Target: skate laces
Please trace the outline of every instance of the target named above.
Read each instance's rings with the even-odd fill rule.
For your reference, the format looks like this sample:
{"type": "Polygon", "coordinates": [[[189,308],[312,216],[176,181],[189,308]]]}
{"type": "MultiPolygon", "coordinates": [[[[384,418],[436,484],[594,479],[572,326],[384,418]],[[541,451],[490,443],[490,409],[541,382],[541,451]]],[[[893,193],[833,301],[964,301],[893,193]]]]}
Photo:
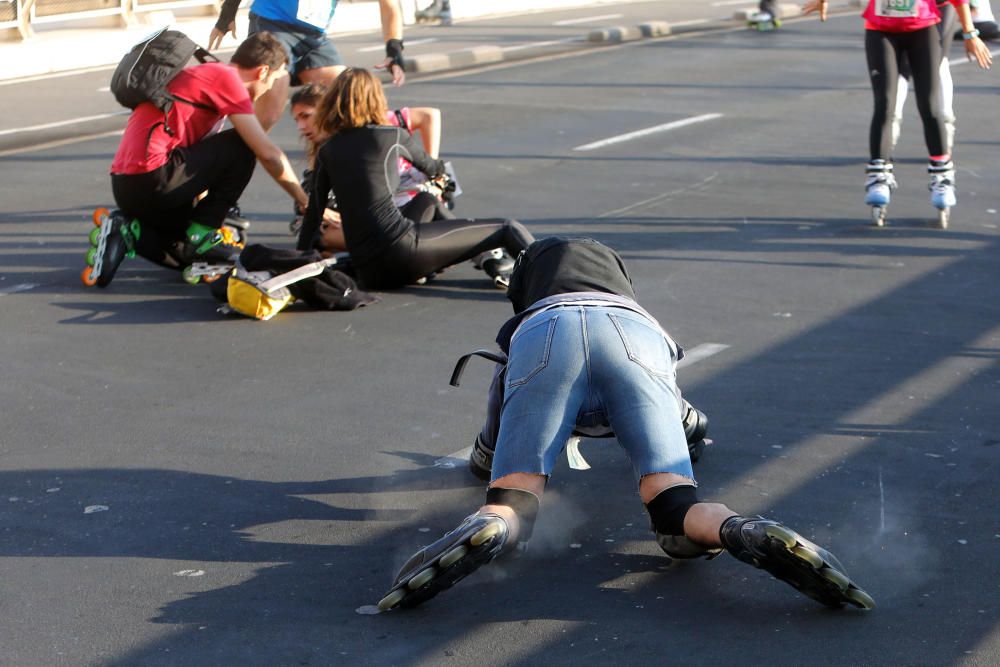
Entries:
{"type": "Polygon", "coordinates": [[[866,166],[866,177],[865,186],[867,190],[879,185],[885,185],[892,191],[897,187],[897,183],[894,177],[893,170],[893,165],[877,159],[866,166]]]}
{"type": "Polygon", "coordinates": [[[931,178],[928,188],[935,193],[941,193],[953,187],[955,183],[954,163],[950,160],[946,162],[940,162],[930,161],[928,168],[928,172],[931,178]]]}

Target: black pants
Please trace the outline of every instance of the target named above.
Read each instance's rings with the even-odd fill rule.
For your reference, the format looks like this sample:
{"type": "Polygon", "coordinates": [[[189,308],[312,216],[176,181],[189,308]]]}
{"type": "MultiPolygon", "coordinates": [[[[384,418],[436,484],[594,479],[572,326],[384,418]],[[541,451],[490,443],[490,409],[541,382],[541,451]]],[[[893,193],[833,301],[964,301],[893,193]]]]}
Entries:
{"type": "Polygon", "coordinates": [[[535,240],[532,234],[520,223],[514,220],[496,219],[454,219],[414,225],[411,230],[392,245],[375,261],[355,268],[362,287],[369,289],[391,289],[405,286],[431,273],[473,258],[483,252],[500,247],[515,257],[535,240]]]}
{"type": "Polygon", "coordinates": [[[440,199],[427,192],[420,192],[400,208],[401,213],[408,219],[418,223],[428,222],[438,220],[454,220],[455,216],[440,199]]]}
{"type": "Polygon", "coordinates": [[[918,108],[923,124],[925,140],[930,156],[944,155],[944,127],[940,102],[940,80],[941,40],[935,25],[914,32],[895,33],[865,30],[865,46],[869,71],[874,97],[874,110],[870,131],[869,146],[871,159],[889,159],[891,148],[891,121],[896,99],[900,59],[905,55],[912,75],[914,91],[918,108]]]}
{"type": "Polygon", "coordinates": [[[167,163],[152,172],[132,175],[112,174],[112,190],[118,208],[127,215],[140,221],[142,229],[136,250],[142,256],[154,262],[174,268],[182,264],[177,246],[183,243],[186,229],[193,222],[216,228],[221,226],[230,208],[237,204],[253,173],[256,162],[255,155],[234,130],[230,129],[212,136],[189,147],[174,149],[167,163]],[[196,197],[207,190],[207,195],[196,204],[196,197]]]}

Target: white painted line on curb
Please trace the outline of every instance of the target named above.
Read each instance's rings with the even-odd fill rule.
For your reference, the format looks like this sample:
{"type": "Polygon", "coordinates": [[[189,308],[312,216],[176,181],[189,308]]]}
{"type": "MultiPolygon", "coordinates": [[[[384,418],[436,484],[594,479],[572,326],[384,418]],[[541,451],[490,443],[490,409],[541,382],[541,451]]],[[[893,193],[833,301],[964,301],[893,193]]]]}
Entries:
{"type": "MultiPolygon", "coordinates": [[[[411,47],[416,45],[437,42],[439,39],[431,37],[432,38],[427,38],[411,40],[407,40],[405,43],[406,47],[411,47]]],[[[377,46],[364,47],[357,49],[357,53],[362,53],[379,51],[383,51],[385,47],[382,44],[377,46]]]]}
{"type": "MultiPolygon", "coordinates": [[[[676,22],[670,22],[670,26],[673,28],[683,27],[695,25],[699,25],[708,23],[712,22],[712,19],[695,19],[691,20],[676,22]]],[[[726,20],[729,18],[727,17],[721,20],[726,20]]]]}
{"type": "MultiPolygon", "coordinates": [[[[677,368],[689,366],[729,348],[729,345],[713,343],[705,343],[686,351],[683,359],[677,364],[677,368]]],[[[434,461],[433,467],[451,469],[467,465],[473,448],[470,446],[434,461]]]]}
{"type": "Polygon", "coordinates": [[[565,39],[529,43],[517,45],[516,46],[504,47],[500,50],[504,52],[510,52],[535,47],[540,47],[580,41],[584,41],[579,37],[574,37],[565,39]]]}
{"type": "Polygon", "coordinates": [[[0,296],[5,295],[28,291],[41,285],[37,283],[24,283],[11,286],[11,287],[0,288],[0,296]]]}
{"type": "Polygon", "coordinates": [[[602,20],[622,18],[624,14],[608,14],[604,15],[594,16],[573,19],[569,19],[553,22],[552,26],[565,26],[602,20]]]}
{"type": "Polygon", "coordinates": [[[59,127],[109,118],[130,114],[132,112],[125,110],[114,112],[74,118],[66,120],[25,127],[0,130],[0,136],[13,134],[51,129],[59,127]]]}
{"type": "Polygon", "coordinates": [[[724,114],[718,113],[711,113],[692,117],[620,135],[576,147],[573,151],[588,151],[612,145],[629,141],[653,134],[668,131],[690,125],[720,118],[724,114]]]}

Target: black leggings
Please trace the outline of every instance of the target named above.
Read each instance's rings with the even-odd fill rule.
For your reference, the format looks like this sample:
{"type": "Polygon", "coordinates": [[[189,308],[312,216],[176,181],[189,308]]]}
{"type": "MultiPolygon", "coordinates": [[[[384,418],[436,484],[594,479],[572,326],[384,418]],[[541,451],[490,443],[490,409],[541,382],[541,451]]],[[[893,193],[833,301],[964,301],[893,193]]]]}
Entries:
{"type": "Polygon", "coordinates": [[[939,33],[934,25],[912,32],[895,33],[866,30],[865,46],[874,99],[874,110],[870,131],[870,159],[889,159],[891,148],[891,117],[895,106],[900,58],[905,54],[912,74],[917,106],[923,123],[925,140],[930,156],[944,155],[944,127],[940,105],[940,77],[941,43],[939,33]]]}
{"type": "Polygon", "coordinates": [[[420,192],[400,208],[400,212],[408,219],[418,223],[440,220],[454,220],[455,216],[440,199],[427,192],[420,192]]]}
{"type": "Polygon", "coordinates": [[[212,136],[189,147],[174,149],[167,163],[152,172],[130,175],[112,174],[112,190],[117,205],[127,216],[140,220],[141,232],[135,251],[150,261],[172,268],[179,268],[183,265],[181,248],[187,227],[193,222],[216,228],[221,226],[230,208],[235,205],[251,178],[256,164],[255,155],[234,130],[230,129],[212,136]],[[207,195],[195,205],[196,197],[207,190],[207,195]]]}
{"type": "Polygon", "coordinates": [[[515,257],[535,240],[532,234],[520,223],[514,220],[496,219],[455,219],[438,221],[427,224],[414,224],[412,228],[391,246],[375,261],[355,268],[360,282],[365,289],[390,289],[402,287],[432,273],[473,258],[482,252],[501,247],[515,257]]]}

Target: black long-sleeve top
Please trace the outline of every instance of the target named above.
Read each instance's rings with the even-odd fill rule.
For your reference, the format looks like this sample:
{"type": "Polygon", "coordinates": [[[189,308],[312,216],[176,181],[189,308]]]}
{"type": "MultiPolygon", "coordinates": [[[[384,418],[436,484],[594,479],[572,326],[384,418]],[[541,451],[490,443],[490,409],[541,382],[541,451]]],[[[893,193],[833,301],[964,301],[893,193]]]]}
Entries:
{"type": "Polygon", "coordinates": [[[370,125],[338,132],[321,147],[316,157],[313,186],[308,209],[304,218],[298,242],[300,251],[314,248],[319,235],[319,228],[329,191],[333,191],[341,217],[345,239],[354,264],[361,266],[374,260],[416,224],[402,216],[392,199],[399,186],[398,158],[403,157],[431,178],[445,174],[444,162],[429,157],[420,145],[406,130],[396,127],[370,125]]]}

